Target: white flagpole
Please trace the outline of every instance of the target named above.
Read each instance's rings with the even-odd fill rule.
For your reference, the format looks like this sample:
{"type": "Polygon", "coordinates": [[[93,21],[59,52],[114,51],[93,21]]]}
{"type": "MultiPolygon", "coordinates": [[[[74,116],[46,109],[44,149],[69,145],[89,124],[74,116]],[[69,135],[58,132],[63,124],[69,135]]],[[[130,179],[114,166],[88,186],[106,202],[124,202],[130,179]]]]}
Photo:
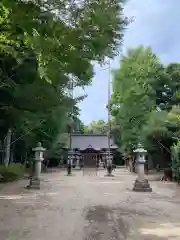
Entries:
{"type": "MultiPolygon", "coordinates": [[[[72,150],[72,139],[73,125],[74,124],[73,119],[74,106],[72,105],[75,103],[72,102],[71,116],[71,120],[70,133],[70,150],[72,150]]],[[[74,80],[72,76],[70,83],[70,94],[73,102],[74,95],[73,97],[74,85],[73,79],[74,80]]]]}
{"type": "Polygon", "coordinates": [[[110,161],[110,145],[111,129],[111,122],[110,124],[111,117],[110,108],[110,104],[111,88],[111,72],[110,59],[108,62],[108,142],[109,158],[110,161]]]}

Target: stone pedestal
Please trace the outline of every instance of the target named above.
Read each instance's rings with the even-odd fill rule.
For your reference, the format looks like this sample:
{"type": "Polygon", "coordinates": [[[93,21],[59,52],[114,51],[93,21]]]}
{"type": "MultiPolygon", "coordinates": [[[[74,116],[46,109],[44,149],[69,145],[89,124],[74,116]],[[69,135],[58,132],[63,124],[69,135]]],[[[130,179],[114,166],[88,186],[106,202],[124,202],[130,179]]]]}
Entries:
{"type": "Polygon", "coordinates": [[[145,165],[146,160],[145,159],[145,155],[147,151],[143,149],[141,145],[139,143],[138,147],[139,148],[134,151],[135,152],[138,154],[137,157],[137,162],[138,166],[137,167],[138,175],[137,179],[136,179],[133,187],[133,191],[140,192],[152,192],[152,188],[151,188],[149,183],[147,179],[145,179],[144,167],[145,165]]]}
{"type": "Polygon", "coordinates": [[[107,157],[106,155],[107,159],[107,175],[104,175],[108,177],[113,177],[114,175],[112,173],[113,168],[111,167],[113,167],[112,163],[113,161],[113,157],[112,153],[107,152],[107,157]]]}
{"type": "Polygon", "coordinates": [[[33,177],[30,179],[29,185],[26,187],[29,189],[40,189],[40,179],[35,179],[37,178],[33,177]]]}
{"type": "Polygon", "coordinates": [[[104,176],[109,177],[113,177],[114,175],[112,173],[112,165],[113,164],[107,166],[107,174],[104,176]]]}
{"type": "Polygon", "coordinates": [[[151,188],[149,183],[147,179],[145,179],[144,170],[144,165],[145,161],[139,161],[138,166],[138,177],[135,181],[133,189],[133,191],[140,192],[152,192],[152,188],[151,188]]]}
{"type": "Polygon", "coordinates": [[[41,143],[38,143],[38,146],[32,150],[35,152],[35,156],[33,166],[32,175],[30,179],[29,185],[26,187],[29,189],[40,189],[40,179],[41,169],[42,161],[44,160],[43,156],[43,152],[46,150],[41,146],[41,143]]]}
{"type": "Polygon", "coordinates": [[[29,183],[29,186],[28,184],[27,188],[32,189],[40,189],[40,181],[41,165],[41,160],[37,160],[36,158],[34,165],[35,165],[34,167],[34,171],[29,183]]]}
{"type": "Polygon", "coordinates": [[[103,176],[107,177],[114,177],[114,175],[112,174],[107,174],[103,176]]]}
{"type": "Polygon", "coordinates": [[[136,179],[134,184],[133,191],[140,192],[152,192],[152,188],[151,188],[149,183],[147,179],[142,180],[144,181],[138,181],[140,180],[136,179]]]}
{"type": "Polygon", "coordinates": [[[68,164],[67,169],[67,176],[72,176],[72,168],[71,164],[68,164]]]}

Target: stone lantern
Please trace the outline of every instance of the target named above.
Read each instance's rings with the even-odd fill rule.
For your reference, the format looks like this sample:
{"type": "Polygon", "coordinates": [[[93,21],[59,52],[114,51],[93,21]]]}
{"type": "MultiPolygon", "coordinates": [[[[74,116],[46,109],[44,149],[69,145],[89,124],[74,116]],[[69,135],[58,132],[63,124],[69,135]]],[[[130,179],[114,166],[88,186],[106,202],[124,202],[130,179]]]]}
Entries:
{"type": "Polygon", "coordinates": [[[67,175],[70,176],[71,176],[72,172],[72,168],[74,156],[74,151],[73,150],[69,150],[68,153],[67,168],[67,175]]]}
{"type": "Polygon", "coordinates": [[[113,176],[112,173],[112,168],[113,156],[111,152],[107,151],[106,153],[106,157],[107,171],[107,175],[106,176],[112,177],[113,176]]]}
{"type": "Polygon", "coordinates": [[[106,166],[106,152],[102,152],[101,154],[102,158],[102,162],[104,169],[106,166]]]}
{"type": "Polygon", "coordinates": [[[40,189],[40,180],[41,168],[42,162],[44,159],[43,154],[46,150],[47,149],[43,148],[41,143],[39,142],[37,145],[37,147],[32,149],[32,150],[35,154],[33,165],[32,177],[31,177],[29,185],[28,184],[27,188],[34,189],[40,189]]]}
{"type": "Polygon", "coordinates": [[[138,175],[137,179],[136,179],[134,184],[133,191],[142,192],[152,192],[152,188],[151,188],[147,179],[145,179],[145,175],[144,171],[145,161],[146,163],[145,157],[147,153],[147,149],[146,151],[141,144],[138,144],[138,148],[135,150],[134,151],[137,155],[137,167],[138,175]]]}

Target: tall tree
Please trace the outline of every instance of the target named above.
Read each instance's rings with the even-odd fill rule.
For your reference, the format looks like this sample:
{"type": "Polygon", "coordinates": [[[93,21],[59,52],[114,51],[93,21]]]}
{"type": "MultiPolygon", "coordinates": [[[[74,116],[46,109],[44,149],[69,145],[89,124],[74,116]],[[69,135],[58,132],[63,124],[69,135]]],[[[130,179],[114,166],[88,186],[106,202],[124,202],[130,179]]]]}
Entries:
{"type": "Polygon", "coordinates": [[[171,109],[173,106],[174,105],[178,105],[180,102],[180,64],[178,63],[170,63],[166,68],[166,72],[170,80],[169,79],[169,83],[166,88],[167,90],[165,94],[163,95],[165,95],[167,99],[166,103],[166,107],[167,109],[171,109]]]}
{"type": "MultiPolygon", "coordinates": [[[[1,30],[0,35],[0,50],[1,70],[2,74],[0,82],[1,97],[0,102],[1,119],[0,123],[2,132],[2,138],[9,133],[12,128],[17,133],[28,132],[30,127],[39,128],[42,130],[42,123],[48,125],[56,122],[49,117],[56,112],[55,109],[59,112],[59,106],[63,105],[67,106],[70,99],[67,94],[72,78],[74,87],[88,85],[91,81],[93,73],[92,61],[97,61],[102,63],[106,57],[114,57],[118,52],[117,50],[121,42],[123,35],[123,30],[127,24],[127,19],[122,15],[123,7],[123,1],[119,0],[115,1],[110,0],[100,3],[97,1],[89,1],[73,2],[69,0],[63,1],[58,0],[54,1],[24,1],[2,0],[0,4],[0,10],[1,14],[0,23],[1,30]]],[[[64,110],[60,110],[64,117],[68,116],[69,106],[64,110]]],[[[44,133],[48,131],[47,127],[43,126],[44,133]]]]}
{"type": "Polygon", "coordinates": [[[156,109],[157,100],[157,88],[154,87],[159,85],[164,87],[164,83],[159,84],[162,79],[159,79],[159,75],[163,73],[163,69],[156,55],[153,54],[150,48],[137,47],[139,48],[128,50],[127,54],[121,58],[119,69],[114,71],[113,80],[113,93],[111,101],[111,108],[112,113],[115,117],[116,125],[120,127],[121,135],[121,143],[127,151],[131,152],[133,149],[141,139],[142,135],[142,130],[143,126],[148,122],[149,115],[153,109],[156,109]]]}
{"type": "Polygon", "coordinates": [[[1,32],[1,45],[4,51],[12,53],[22,60],[26,57],[29,50],[28,46],[31,46],[39,62],[38,68],[41,75],[48,81],[54,82],[62,79],[67,80],[67,74],[75,75],[76,85],[87,84],[92,76],[92,67],[91,60],[102,62],[105,57],[114,57],[118,52],[118,48],[123,36],[123,30],[127,24],[127,20],[122,13],[123,8],[122,3],[125,1],[119,0],[113,1],[111,0],[99,2],[94,0],[78,2],[69,0],[63,1],[58,0],[54,1],[30,1],[12,1],[3,0],[1,4],[1,11],[4,13],[2,23],[3,28],[1,32]]]}
{"type": "Polygon", "coordinates": [[[98,134],[107,134],[108,132],[108,124],[103,120],[96,120],[98,121],[93,121],[89,124],[87,128],[88,132],[98,134]]]}

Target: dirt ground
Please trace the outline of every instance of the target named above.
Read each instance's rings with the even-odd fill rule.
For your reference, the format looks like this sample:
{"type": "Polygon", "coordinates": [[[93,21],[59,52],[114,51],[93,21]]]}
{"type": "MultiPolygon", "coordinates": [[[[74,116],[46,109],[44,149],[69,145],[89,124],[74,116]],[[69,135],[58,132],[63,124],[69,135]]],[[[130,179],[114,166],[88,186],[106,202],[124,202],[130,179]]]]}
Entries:
{"type": "Polygon", "coordinates": [[[173,183],[165,183],[154,181],[149,181],[153,189],[153,193],[137,193],[131,191],[136,176],[131,174],[124,169],[116,169],[114,173],[116,177],[104,177],[105,173],[102,169],[97,176],[83,176],[82,172],[74,170],[73,176],[68,177],[64,171],[45,174],[42,175],[42,184],[41,190],[27,190],[23,188],[28,184],[28,180],[24,180],[17,183],[6,185],[0,192],[0,240],[112,240],[176,240],[180,240],[180,188],[173,183]]]}

